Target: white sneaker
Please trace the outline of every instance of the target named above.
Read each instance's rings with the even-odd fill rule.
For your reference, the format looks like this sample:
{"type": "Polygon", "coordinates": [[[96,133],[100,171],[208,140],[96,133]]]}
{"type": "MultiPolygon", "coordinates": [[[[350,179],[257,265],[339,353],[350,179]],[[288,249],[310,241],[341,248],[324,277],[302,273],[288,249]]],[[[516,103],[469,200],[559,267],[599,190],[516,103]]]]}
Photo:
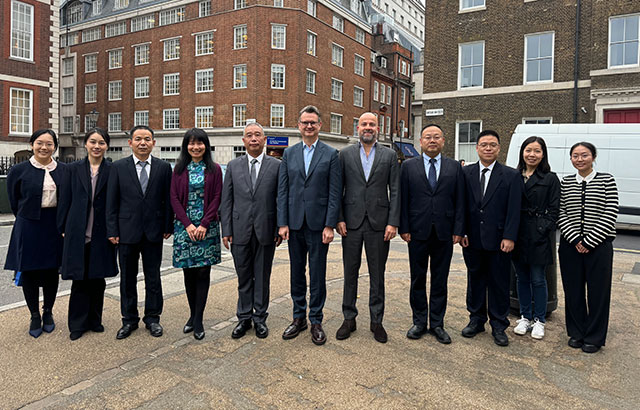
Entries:
{"type": "Polygon", "coordinates": [[[531,334],[532,338],[539,340],[543,338],[545,333],[544,328],[545,324],[541,322],[536,318],[533,324],[531,334]]]}
{"type": "Polygon", "coordinates": [[[513,331],[514,331],[515,334],[520,335],[525,335],[527,332],[531,327],[531,323],[528,319],[523,316],[520,317],[522,318],[516,321],[517,324],[513,331]]]}

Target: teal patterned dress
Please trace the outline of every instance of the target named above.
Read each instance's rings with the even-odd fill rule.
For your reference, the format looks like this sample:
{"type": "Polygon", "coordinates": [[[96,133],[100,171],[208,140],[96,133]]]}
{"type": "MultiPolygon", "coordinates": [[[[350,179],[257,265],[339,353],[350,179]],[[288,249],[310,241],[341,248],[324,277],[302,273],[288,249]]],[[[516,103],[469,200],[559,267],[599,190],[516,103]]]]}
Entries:
{"type": "MultiPolygon", "coordinates": [[[[186,231],[185,227],[177,218],[174,222],[174,237],[173,266],[177,268],[191,268],[215,265],[221,263],[221,251],[219,225],[219,221],[211,221],[205,237],[203,240],[196,242],[191,241],[186,231]]],[[[204,207],[205,165],[203,161],[198,162],[192,162],[188,164],[187,169],[189,181],[189,191],[186,212],[187,216],[194,226],[198,227],[204,215],[204,207]]]]}

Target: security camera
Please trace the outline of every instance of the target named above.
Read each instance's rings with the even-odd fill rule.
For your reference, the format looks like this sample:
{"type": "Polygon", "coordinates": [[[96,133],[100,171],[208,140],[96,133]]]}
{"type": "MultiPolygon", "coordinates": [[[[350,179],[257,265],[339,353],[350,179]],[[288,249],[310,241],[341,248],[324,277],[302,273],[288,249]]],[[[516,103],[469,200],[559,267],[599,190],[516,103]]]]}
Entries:
{"type": "Polygon", "coordinates": [[[583,106],[582,108],[581,106],[581,111],[585,114],[587,114],[587,109],[583,106]]]}

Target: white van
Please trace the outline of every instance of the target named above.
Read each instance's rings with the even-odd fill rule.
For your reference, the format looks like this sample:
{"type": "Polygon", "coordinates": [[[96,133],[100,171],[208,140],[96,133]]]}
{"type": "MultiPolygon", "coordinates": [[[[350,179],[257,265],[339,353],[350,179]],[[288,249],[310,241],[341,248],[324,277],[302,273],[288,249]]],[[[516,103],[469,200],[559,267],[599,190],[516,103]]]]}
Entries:
{"type": "Polygon", "coordinates": [[[569,150],[573,144],[583,141],[589,142],[595,145],[597,150],[597,155],[594,166],[595,171],[611,173],[616,181],[619,193],[619,215],[617,221],[617,228],[640,230],[640,124],[554,124],[536,125],[520,124],[516,129],[511,139],[506,162],[509,166],[517,167],[520,148],[523,141],[530,136],[538,136],[545,140],[548,151],[548,158],[552,171],[558,174],[558,178],[577,173],[570,160],[569,150]]]}

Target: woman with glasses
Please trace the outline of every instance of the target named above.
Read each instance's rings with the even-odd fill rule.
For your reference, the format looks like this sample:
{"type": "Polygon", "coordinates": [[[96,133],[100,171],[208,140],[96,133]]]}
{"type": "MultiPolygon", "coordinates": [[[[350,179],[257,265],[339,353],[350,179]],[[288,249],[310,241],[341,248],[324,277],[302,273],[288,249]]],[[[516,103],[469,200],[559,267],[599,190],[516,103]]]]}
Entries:
{"type": "Polygon", "coordinates": [[[596,353],[605,343],[608,325],[611,293],[613,249],[612,243],[615,237],[615,224],[618,212],[618,193],[615,181],[612,175],[595,171],[593,165],[597,155],[595,146],[587,142],[580,142],[573,145],[570,150],[571,161],[578,173],[563,178],[561,185],[560,214],[558,223],[561,233],[561,241],[559,247],[559,258],[565,298],[566,325],[569,338],[568,345],[573,348],[580,348],[587,353],[596,353]]]}

